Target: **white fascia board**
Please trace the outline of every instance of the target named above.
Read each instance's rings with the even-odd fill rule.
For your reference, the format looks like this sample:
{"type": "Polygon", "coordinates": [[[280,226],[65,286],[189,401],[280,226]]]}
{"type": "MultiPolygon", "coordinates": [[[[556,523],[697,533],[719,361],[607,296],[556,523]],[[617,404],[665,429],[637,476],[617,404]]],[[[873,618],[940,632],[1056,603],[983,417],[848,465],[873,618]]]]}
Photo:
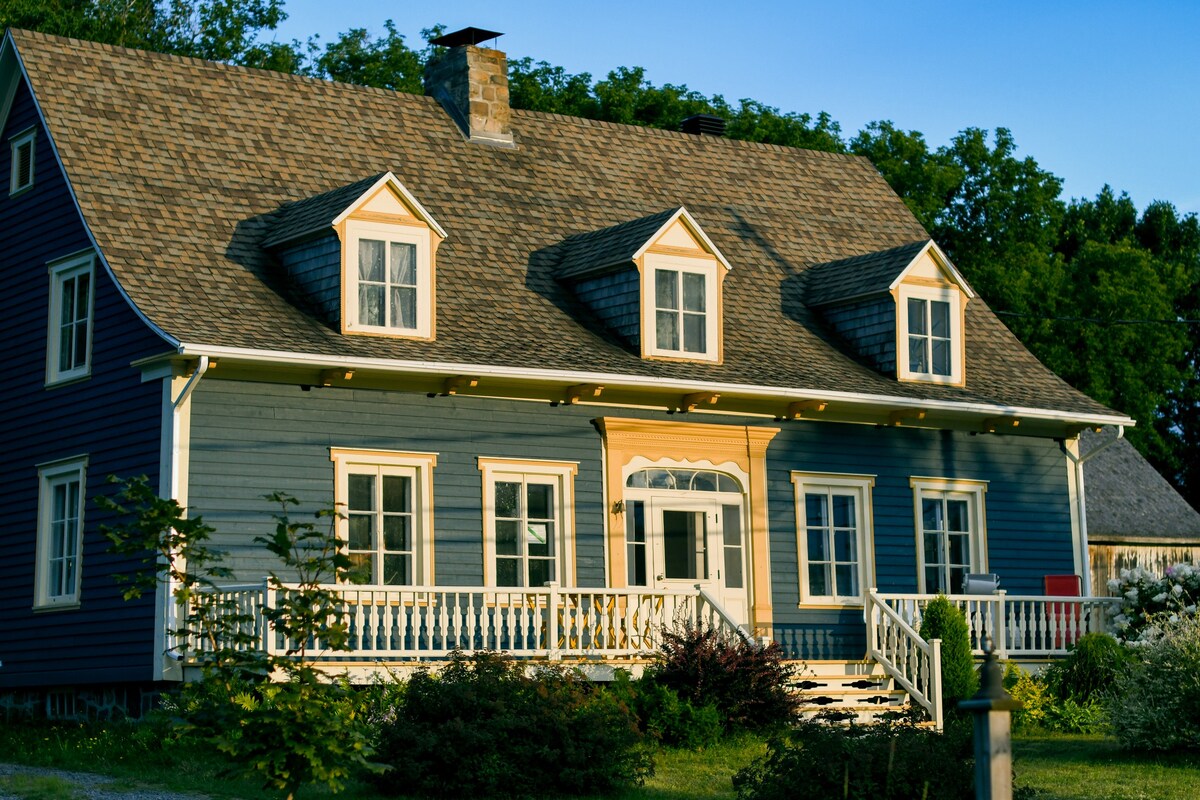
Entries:
{"type": "Polygon", "coordinates": [[[787,401],[809,399],[841,402],[890,409],[916,409],[966,412],[996,416],[1014,416],[1023,418],[1091,425],[1136,425],[1135,420],[1124,416],[1096,415],[978,402],[951,401],[786,387],[689,381],[651,376],[635,376],[581,371],[510,367],[449,362],[409,361],[272,351],[187,343],[181,343],[178,348],[179,355],[193,357],[228,358],[263,364],[320,369],[342,368],[437,376],[469,374],[475,376],[516,380],[520,379],[599,384],[611,388],[638,389],[676,389],[684,393],[700,390],[787,401]]]}
{"type": "Polygon", "coordinates": [[[634,254],[631,260],[635,261],[643,256],[652,243],[658,239],[669,227],[682,217],[689,230],[696,235],[717,260],[727,271],[732,269],[729,262],[683,205],[678,210],[651,235],[646,241],[634,254]]]}
{"type": "Polygon", "coordinates": [[[953,280],[959,286],[969,299],[974,299],[976,295],[971,288],[961,273],[936,243],[930,239],[889,286],[889,291],[894,291],[900,284],[912,266],[923,256],[932,249],[935,258],[950,274],[953,280]]]}
{"type": "Polygon", "coordinates": [[[151,330],[171,346],[176,348],[180,347],[180,341],[151,321],[141,310],[128,294],[115,274],[98,244],[92,231],[83,213],[73,184],[66,170],[55,142],[53,134],[46,120],[35,90],[29,78],[10,31],[6,34],[3,44],[0,48],[0,90],[3,90],[3,78],[8,69],[13,65],[30,90],[41,127],[45,133],[46,141],[66,185],[69,196],[90,244],[109,279],[115,287],[118,293],[137,317],[151,330]],[[10,56],[13,60],[11,66],[9,60],[10,56]]]}
{"type": "Polygon", "coordinates": [[[380,177],[376,182],[354,201],[340,214],[334,219],[331,225],[335,227],[347,218],[365,201],[385,185],[389,185],[401,195],[404,199],[417,213],[418,218],[427,224],[443,239],[448,238],[446,232],[428,212],[396,177],[390,170],[380,177]]]}

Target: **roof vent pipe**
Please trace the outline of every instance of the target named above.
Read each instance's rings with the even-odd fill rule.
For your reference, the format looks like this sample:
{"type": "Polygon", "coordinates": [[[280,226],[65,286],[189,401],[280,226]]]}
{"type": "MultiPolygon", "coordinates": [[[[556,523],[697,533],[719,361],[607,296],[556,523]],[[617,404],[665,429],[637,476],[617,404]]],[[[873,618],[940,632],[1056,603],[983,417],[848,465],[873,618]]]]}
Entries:
{"type": "Polygon", "coordinates": [[[722,118],[714,115],[702,114],[697,114],[684,119],[680,125],[680,130],[685,133],[697,135],[707,135],[720,137],[725,135],[726,121],[722,118]]]}

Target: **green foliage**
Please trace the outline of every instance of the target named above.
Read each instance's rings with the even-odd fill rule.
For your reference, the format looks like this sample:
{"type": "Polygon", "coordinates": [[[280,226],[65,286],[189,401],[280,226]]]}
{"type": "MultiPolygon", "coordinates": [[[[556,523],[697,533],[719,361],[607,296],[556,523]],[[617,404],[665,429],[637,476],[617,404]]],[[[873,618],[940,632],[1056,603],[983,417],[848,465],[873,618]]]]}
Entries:
{"type": "Polygon", "coordinates": [[[949,713],[954,711],[959,701],[970,698],[979,690],[979,679],[970,645],[968,629],[964,614],[943,595],[939,595],[924,608],[919,634],[927,641],[934,639],[941,639],[942,681],[942,691],[945,710],[949,713]]]}
{"type": "Polygon", "coordinates": [[[929,798],[969,800],[975,797],[970,722],[954,721],[942,732],[916,727],[909,723],[889,723],[843,728],[806,721],[768,743],[768,755],[735,775],[734,782],[739,800],[789,800],[798,796],[860,800],[922,800],[929,798]]]}
{"type": "MultiPolygon", "coordinates": [[[[392,19],[384,22],[385,34],[377,38],[373,37],[366,28],[351,28],[325,47],[319,56],[314,54],[319,50],[314,40],[310,40],[309,50],[315,57],[305,72],[316,77],[403,92],[419,94],[423,92],[423,67],[430,59],[434,49],[430,46],[418,51],[410,48],[405,42],[405,37],[399,33],[392,19]]],[[[434,38],[441,33],[440,28],[422,30],[425,39],[434,38]]]]}
{"type": "Polygon", "coordinates": [[[81,800],[84,796],[79,787],[61,778],[53,776],[40,776],[20,774],[12,774],[0,778],[0,795],[19,797],[23,800],[81,800]]]}
{"type": "Polygon", "coordinates": [[[1193,615],[1152,621],[1156,636],[1142,641],[1136,649],[1136,660],[1117,675],[1110,705],[1113,730],[1122,748],[1143,751],[1200,751],[1200,618],[1193,615]]]}
{"type": "Polygon", "coordinates": [[[632,712],[611,692],[602,691],[574,671],[546,667],[529,677],[523,664],[498,654],[483,652],[468,656],[456,652],[438,675],[421,670],[411,678],[395,709],[395,720],[380,732],[379,757],[392,771],[374,778],[382,793],[446,797],[518,797],[590,794],[642,783],[652,766],[632,712]]]}
{"type": "Polygon", "coordinates": [[[795,669],[784,661],[782,649],[776,642],[765,645],[708,627],[685,624],[676,630],[664,630],[662,646],[642,680],[658,684],[670,690],[697,709],[710,704],[716,707],[726,730],[766,730],[793,722],[800,699],[787,687],[795,669]]]}
{"type": "Polygon", "coordinates": [[[1086,704],[1100,699],[1111,690],[1117,677],[1132,660],[1132,652],[1110,635],[1102,633],[1089,633],[1079,638],[1066,658],[1048,667],[1045,674],[1047,683],[1053,687],[1056,696],[1086,704]]]}
{"type": "Polygon", "coordinates": [[[713,703],[697,706],[690,701],[682,698],[672,690],[653,680],[632,681],[624,670],[619,670],[608,689],[619,701],[635,712],[641,732],[665,746],[698,751],[716,744],[723,735],[722,715],[713,703]]]}

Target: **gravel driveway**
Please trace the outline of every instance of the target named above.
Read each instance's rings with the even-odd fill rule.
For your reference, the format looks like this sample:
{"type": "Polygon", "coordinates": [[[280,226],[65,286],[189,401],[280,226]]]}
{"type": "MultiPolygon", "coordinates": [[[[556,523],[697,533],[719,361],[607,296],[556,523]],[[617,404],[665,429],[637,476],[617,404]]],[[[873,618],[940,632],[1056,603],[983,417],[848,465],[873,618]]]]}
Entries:
{"type": "Polygon", "coordinates": [[[205,800],[206,796],[198,794],[183,794],[162,790],[142,788],[130,790],[120,790],[113,778],[94,774],[9,764],[0,764],[0,800],[23,800],[23,795],[10,793],[8,777],[21,775],[53,777],[77,786],[79,790],[78,797],[88,800],[205,800]]]}

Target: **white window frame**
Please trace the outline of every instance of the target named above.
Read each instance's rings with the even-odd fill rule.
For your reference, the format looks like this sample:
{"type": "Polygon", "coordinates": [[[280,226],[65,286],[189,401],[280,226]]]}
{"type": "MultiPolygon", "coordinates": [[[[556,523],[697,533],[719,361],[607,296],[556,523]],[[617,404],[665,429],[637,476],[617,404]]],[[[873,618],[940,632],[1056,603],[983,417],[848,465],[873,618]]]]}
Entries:
{"type": "MultiPolygon", "coordinates": [[[[477,464],[482,476],[483,542],[484,576],[486,586],[496,586],[496,528],[495,487],[498,482],[540,483],[553,486],[557,519],[554,580],[562,586],[573,586],[575,582],[574,542],[575,538],[575,512],[574,479],[578,472],[578,462],[535,460],[493,457],[477,457],[477,464]]],[[[527,567],[521,579],[526,580],[527,567]]],[[[522,555],[522,565],[527,557],[522,555]]]]}
{"type": "Polygon", "coordinates": [[[348,332],[405,336],[428,339],[433,337],[434,293],[431,232],[427,227],[350,219],[345,224],[346,258],[343,270],[345,291],[343,304],[345,327],[348,332]],[[411,328],[369,325],[359,322],[359,252],[361,239],[377,239],[389,243],[415,244],[416,252],[416,326],[411,328]]]}
{"type": "Polygon", "coordinates": [[[36,126],[10,137],[10,178],[9,193],[11,197],[29,190],[33,187],[36,169],[36,126]],[[18,152],[27,145],[29,149],[29,174],[27,182],[21,183],[18,168],[18,152]]]}
{"type": "Polygon", "coordinates": [[[89,377],[91,372],[93,325],[95,313],[95,254],[90,250],[50,262],[48,268],[50,282],[47,327],[46,364],[46,385],[52,385],[89,377]],[[86,320],[74,324],[86,325],[85,343],[82,363],[66,369],[61,369],[59,364],[62,353],[61,335],[64,288],[68,281],[75,280],[84,275],[88,275],[87,313],[86,320]]]}
{"type": "Polygon", "coordinates": [[[794,485],[800,606],[862,606],[866,594],[875,582],[873,520],[873,489],[876,476],[863,474],[823,473],[791,471],[791,480],[794,485]],[[835,594],[815,594],[810,588],[806,504],[806,495],[810,493],[823,493],[853,497],[856,505],[856,533],[857,539],[859,594],[855,596],[836,595],[836,581],[832,582],[835,594]]]}
{"type": "MultiPolygon", "coordinates": [[[[342,517],[337,521],[337,534],[344,547],[349,545],[349,521],[345,516],[349,495],[349,478],[351,474],[397,475],[411,478],[413,490],[413,586],[433,585],[433,482],[432,473],[437,461],[437,453],[425,453],[331,448],[330,455],[335,467],[335,502],[342,517]]],[[[376,539],[375,552],[382,553],[382,546],[376,539]]]]}
{"type": "Polygon", "coordinates": [[[38,465],[39,487],[35,579],[34,610],[65,610],[79,607],[82,578],[84,519],[87,486],[86,475],[88,456],[82,455],[38,465]],[[78,483],[78,494],[75,505],[75,529],[69,543],[73,546],[73,552],[66,552],[57,559],[53,556],[54,535],[54,489],[72,483],[78,483]],[[61,576],[56,574],[55,560],[62,562],[69,559],[73,562],[73,584],[64,591],[57,591],[56,584],[61,583],[61,576]]]}
{"type": "MultiPolygon", "coordinates": [[[[645,255],[645,264],[642,277],[642,337],[644,354],[648,356],[692,360],[718,362],[720,357],[720,318],[721,314],[719,284],[721,278],[716,259],[649,253],[645,255]],[[683,349],[683,331],[681,318],[679,349],[671,349],[659,346],[657,340],[657,273],[660,269],[700,275],[705,277],[705,342],[706,348],[704,352],[691,352],[683,349]]],[[[682,280],[680,280],[679,308],[682,315],[682,280]]]]}
{"type": "MultiPolygon", "coordinates": [[[[896,354],[898,373],[902,380],[952,384],[963,383],[964,337],[962,318],[962,293],[956,288],[901,284],[899,288],[897,316],[898,321],[896,354]],[[928,302],[944,302],[949,304],[950,346],[950,375],[935,375],[932,371],[932,347],[930,352],[929,371],[917,372],[911,369],[909,361],[909,318],[908,299],[919,299],[927,301],[926,307],[928,316],[928,302]]],[[[932,331],[928,330],[926,338],[932,341],[932,331]]]]}
{"type": "MultiPolygon", "coordinates": [[[[926,558],[924,544],[923,515],[922,505],[924,499],[957,499],[967,501],[968,508],[970,557],[969,573],[988,572],[986,515],[985,499],[988,483],[982,480],[912,477],[909,482],[914,494],[914,523],[916,543],[918,593],[927,593],[925,574],[926,558]]],[[[958,587],[951,586],[946,594],[959,593],[958,587]]]]}

